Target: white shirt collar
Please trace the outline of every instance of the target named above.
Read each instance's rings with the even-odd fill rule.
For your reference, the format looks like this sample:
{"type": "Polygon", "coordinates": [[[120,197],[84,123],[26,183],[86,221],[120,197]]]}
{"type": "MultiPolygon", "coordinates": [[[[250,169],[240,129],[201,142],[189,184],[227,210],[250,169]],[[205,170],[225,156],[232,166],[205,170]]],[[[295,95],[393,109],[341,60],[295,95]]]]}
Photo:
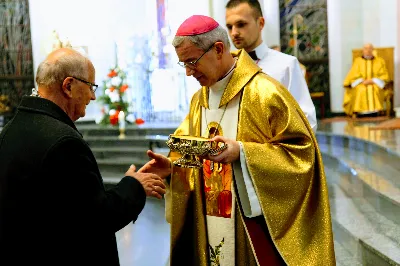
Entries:
{"type": "Polygon", "coordinates": [[[260,45],[255,48],[256,56],[257,54],[258,59],[262,59],[267,56],[269,48],[268,47],[263,41],[260,45]]]}

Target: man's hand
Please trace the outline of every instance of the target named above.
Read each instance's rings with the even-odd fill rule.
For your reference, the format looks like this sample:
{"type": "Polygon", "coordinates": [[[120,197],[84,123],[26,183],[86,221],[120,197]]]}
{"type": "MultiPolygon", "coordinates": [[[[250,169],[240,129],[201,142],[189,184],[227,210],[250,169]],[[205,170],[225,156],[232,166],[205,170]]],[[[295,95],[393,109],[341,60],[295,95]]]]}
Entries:
{"type": "Polygon", "coordinates": [[[161,178],[163,179],[170,175],[171,173],[171,161],[165,156],[161,154],[154,153],[153,151],[149,150],[148,149],[147,154],[151,159],[152,159],[141,168],[139,169],[138,173],[152,173],[157,175],[161,178]]]}
{"type": "Polygon", "coordinates": [[[364,80],[363,83],[365,85],[373,85],[374,83],[372,79],[366,79],[368,80],[364,80]]]}
{"type": "Polygon", "coordinates": [[[226,144],[227,144],[227,148],[224,150],[219,154],[214,156],[210,155],[204,158],[215,162],[227,163],[230,163],[235,161],[239,159],[240,151],[240,147],[239,143],[235,140],[229,139],[225,137],[221,136],[217,136],[213,138],[212,137],[211,141],[222,142],[226,144]]]}
{"type": "Polygon", "coordinates": [[[161,199],[163,194],[165,194],[165,184],[164,184],[162,179],[157,175],[152,173],[144,173],[136,172],[136,167],[133,165],[131,165],[127,172],[126,171],[125,176],[130,176],[138,180],[142,185],[144,189],[147,196],[150,196],[155,197],[161,199]]]}

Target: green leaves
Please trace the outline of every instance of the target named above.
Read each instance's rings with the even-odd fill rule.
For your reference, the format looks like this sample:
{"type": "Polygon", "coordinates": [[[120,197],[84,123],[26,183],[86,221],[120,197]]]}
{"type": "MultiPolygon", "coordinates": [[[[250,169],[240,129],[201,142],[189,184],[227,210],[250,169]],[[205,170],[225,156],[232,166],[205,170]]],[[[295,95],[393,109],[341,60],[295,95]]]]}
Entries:
{"type": "Polygon", "coordinates": [[[212,266],[220,266],[221,249],[224,243],[224,237],[221,242],[213,250],[213,248],[209,243],[210,256],[210,260],[212,264],[212,266]]]}

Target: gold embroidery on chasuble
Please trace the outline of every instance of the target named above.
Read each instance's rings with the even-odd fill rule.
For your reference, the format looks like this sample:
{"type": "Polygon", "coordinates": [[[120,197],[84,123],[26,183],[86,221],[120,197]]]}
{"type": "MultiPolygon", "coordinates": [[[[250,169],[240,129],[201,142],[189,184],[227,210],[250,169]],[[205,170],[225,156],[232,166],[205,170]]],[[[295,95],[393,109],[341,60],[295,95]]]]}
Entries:
{"type": "MultiPolygon", "coordinates": [[[[225,266],[236,265],[235,260],[235,211],[234,207],[236,196],[234,191],[233,168],[232,164],[221,163],[204,160],[203,163],[202,175],[204,184],[203,189],[204,193],[206,217],[209,260],[212,266],[225,266]]],[[[202,137],[211,138],[218,136],[223,136],[229,139],[236,139],[240,97],[240,93],[230,99],[223,105],[220,104],[223,95],[226,91],[225,87],[231,77],[230,75],[218,83],[214,87],[204,90],[206,102],[201,108],[202,113],[201,126],[202,137]]]]}
{"type": "MultiPolygon", "coordinates": [[[[204,185],[204,189],[206,197],[206,209],[207,215],[227,218],[231,218],[232,210],[232,183],[233,173],[231,164],[226,164],[204,160],[203,167],[204,185]]],[[[208,134],[208,138],[212,138],[218,135],[223,135],[221,126],[216,122],[211,122],[206,126],[209,130],[208,134]]]]}

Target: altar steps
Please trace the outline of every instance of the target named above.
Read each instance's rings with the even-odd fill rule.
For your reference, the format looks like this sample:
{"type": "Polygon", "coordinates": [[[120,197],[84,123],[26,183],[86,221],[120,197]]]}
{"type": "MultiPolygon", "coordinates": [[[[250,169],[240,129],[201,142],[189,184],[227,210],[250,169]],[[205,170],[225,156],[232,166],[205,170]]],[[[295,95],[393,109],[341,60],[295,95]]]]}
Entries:
{"type": "Polygon", "coordinates": [[[400,265],[400,192],[399,187],[400,173],[398,165],[399,157],[375,144],[359,139],[340,136],[317,134],[319,144],[323,157],[330,198],[332,220],[335,242],[335,249],[338,265],[400,265]]]}
{"type": "MultiPolygon", "coordinates": [[[[127,125],[125,129],[125,134],[130,137],[133,136],[163,135],[173,134],[178,125],[179,124],[168,124],[157,123],[153,124],[144,124],[139,126],[133,125],[127,125]]],[[[120,133],[118,126],[103,125],[91,124],[84,124],[76,123],[78,130],[82,133],[84,137],[91,136],[113,136],[118,137],[120,133]]]]}
{"type": "Polygon", "coordinates": [[[149,159],[146,153],[149,149],[165,155],[168,154],[169,149],[166,143],[168,136],[174,132],[177,126],[174,124],[160,124],[141,126],[128,126],[125,131],[125,138],[121,139],[119,136],[119,127],[103,126],[92,124],[78,124],[77,127],[90,147],[96,159],[106,187],[118,183],[132,163],[138,169],[144,165],[149,159]]]}
{"type": "Polygon", "coordinates": [[[363,266],[363,264],[348,250],[339,243],[339,242],[335,240],[334,243],[336,259],[336,266],[363,266]]]}

